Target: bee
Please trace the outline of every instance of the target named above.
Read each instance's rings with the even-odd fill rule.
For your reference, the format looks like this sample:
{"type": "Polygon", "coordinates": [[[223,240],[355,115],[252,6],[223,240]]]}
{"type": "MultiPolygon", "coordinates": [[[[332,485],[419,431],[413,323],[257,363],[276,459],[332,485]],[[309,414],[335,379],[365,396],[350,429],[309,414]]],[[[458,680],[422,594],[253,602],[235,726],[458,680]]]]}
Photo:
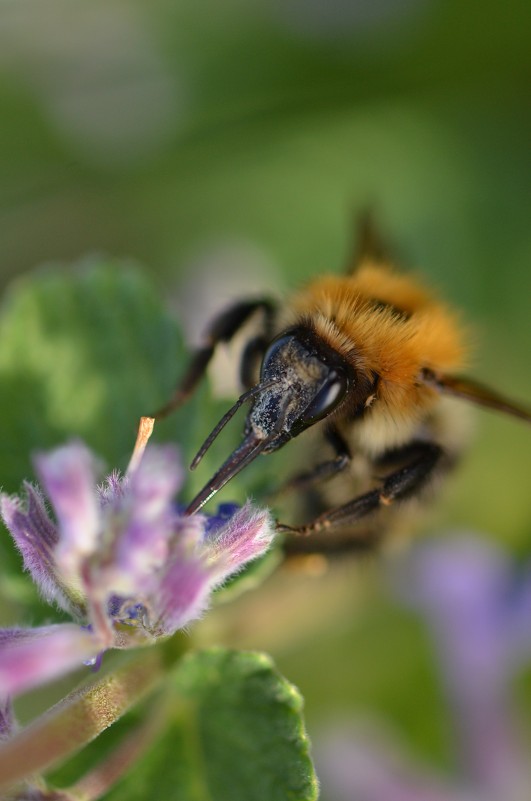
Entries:
{"type": "Polygon", "coordinates": [[[346,274],[319,276],[279,307],[266,298],[239,302],[221,314],[209,325],[204,345],[194,353],[188,369],[169,403],[154,416],[159,420],[188,399],[203,376],[219,343],[228,343],[253,315],[260,314],[260,331],[247,340],[241,356],[240,374],[244,392],[213,429],[190,465],[195,468],[225,425],[245,403],[250,403],[241,442],[191,502],[186,512],[191,514],[201,509],[219,490],[260,455],[275,453],[296,437],[313,428],[318,436],[316,465],[288,481],[288,488],[320,498],[315,518],[299,526],[279,526],[287,535],[288,552],[337,551],[346,546],[372,547],[406,501],[423,498],[434,477],[445,473],[459,460],[464,439],[456,430],[455,398],[503,412],[531,423],[531,412],[483,385],[460,375],[467,356],[467,335],[455,313],[411,276],[396,272],[369,217],[364,218],[360,227],[358,251],[346,274]],[[342,477],[334,492],[321,491],[335,477],[342,477]]]}

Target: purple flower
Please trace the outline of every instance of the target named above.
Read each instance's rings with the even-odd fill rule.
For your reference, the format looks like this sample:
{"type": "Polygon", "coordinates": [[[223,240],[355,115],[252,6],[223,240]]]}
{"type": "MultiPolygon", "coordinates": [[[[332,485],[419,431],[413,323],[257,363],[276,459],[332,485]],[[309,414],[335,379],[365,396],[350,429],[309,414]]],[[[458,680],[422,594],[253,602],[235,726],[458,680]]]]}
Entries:
{"type": "Polygon", "coordinates": [[[462,770],[478,788],[500,788],[501,797],[514,777],[522,773],[525,762],[511,699],[511,683],[516,669],[521,666],[531,644],[531,619],[528,614],[531,588],[529,578],[521,580],[507,557],[494,546],[470,537],[464,537],[451,541],[439,541],[418,550],[414,566],[416,578],[413,600],[422,611],[430,626],[441,667],[441,676],[454,720],[462,770]]]}
{"type": "Polygon", "coordinates": [[[0,630],[0,687],[3,694],[15,694],[85,663],[92,664],[105,649],[136,647],[170,635],[200,617],[208,605],[212,591],[245,564],[266,552],[272,540],[274,530],[268,513],[247,505],[228,516],[225,509],[220,520],[202,515],[184,516],[178,511],[173,499],[184,478],[176,451],[172,447],[149,446],[124,477],[113,472],[102,486],[96,486],[97,462],[85,445],[74,442],[35,459],[38,476],[55,514],[56,523],[49,518],[41,490],[26,483],[24,503],[19,497],[1,495],[0,511],[29,572],[46,600],[56,604],[70,615],[77,624],[61,624],[35,629],[0,630]]]}
{"type": "Polygon", "coordinates": [[[12,704],[9,697],[0,697],[0,744],[5,740],[6,740],[14,733],[16,726],[12,704]]]}
{"type": "Polygon", "coordinates": [[[352,724],[333,728],[316,751],[324,787],[335,801],[355,798],[359,801],[491,801],[528,799],[531,774],[521,725],[511,692],[511,682],[517,669],[528,661],[531,650],[531,583],[529,570],[517,574],[507,557],[492,545],[468,536],[447,538],[417,547],[408,558],[400,595],[420,611],[429,624],[454,729],[453,745],[460,774],[452,782],[411,759],[395,741],[380,732],[369,737],[367,727],[352,724]]]}

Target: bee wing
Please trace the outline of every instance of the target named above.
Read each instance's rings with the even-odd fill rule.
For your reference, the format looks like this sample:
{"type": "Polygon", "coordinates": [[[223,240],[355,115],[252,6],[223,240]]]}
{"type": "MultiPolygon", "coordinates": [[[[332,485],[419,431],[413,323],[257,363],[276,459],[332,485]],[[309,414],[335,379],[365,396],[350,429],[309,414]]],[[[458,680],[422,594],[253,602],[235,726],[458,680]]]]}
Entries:
{"type": "Polygon", "coordinates": [[[389,264],[393,261],[389,248],[375,220],[375,215],[371,209],[367,209],[358,215],[355,228],[354,242],[351,246],[346,262],[345,273],[350,274],[355,273],[359,266],[365,262],[389,264]]]}
{"type": "Polygon", "coordinates": [[[440,374],[424,368],[421,378],[423,383],[444,394],[452,395],[469,401],[477,405],[508,414],[531,423],[531,411],[483,385],[470,379],[440,374]]]}

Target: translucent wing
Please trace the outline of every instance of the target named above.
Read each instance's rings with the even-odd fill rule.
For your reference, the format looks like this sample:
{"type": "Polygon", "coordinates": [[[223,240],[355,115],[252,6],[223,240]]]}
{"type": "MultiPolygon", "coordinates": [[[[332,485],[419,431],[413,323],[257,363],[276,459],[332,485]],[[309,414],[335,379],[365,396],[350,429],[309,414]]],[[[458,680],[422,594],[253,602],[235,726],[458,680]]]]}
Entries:
{"type": "Polygon", "coordinates": [[[531,411],[487,387],[470,379],[440,374],[424,368],[422,375],[422,382],[442,393],[455,396],[484,407],[510,415],[531,423],[531,411]]]}

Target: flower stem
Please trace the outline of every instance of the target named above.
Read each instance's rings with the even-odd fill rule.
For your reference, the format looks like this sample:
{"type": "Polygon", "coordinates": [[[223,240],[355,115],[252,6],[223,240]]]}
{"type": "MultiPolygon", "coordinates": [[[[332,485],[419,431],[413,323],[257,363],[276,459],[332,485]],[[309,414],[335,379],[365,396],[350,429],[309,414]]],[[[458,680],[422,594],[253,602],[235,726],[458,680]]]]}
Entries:
{"type": "Polygon", "coordinates": [[[148,718],[132,732],[114,749],[110,755],[82,777],[77,783],[66,790],[67,794],[85,801],[96,801],[111,789],[114,785],[145,752],[154,741],[164,728],[168,718],[168,706],[166,701],[164,705],[159,703],[156,708],[148,718]]]}
{"type": "Polygon", "coordinates": [[[159,683],[166,674],[163,658],[156,648],[139,651],[122,667],[102,678],[74,691],[0,747],[0,789],[7,788],[33,774],[39,774],[57,764],[83,747],[111,725],[159,683]]]}

